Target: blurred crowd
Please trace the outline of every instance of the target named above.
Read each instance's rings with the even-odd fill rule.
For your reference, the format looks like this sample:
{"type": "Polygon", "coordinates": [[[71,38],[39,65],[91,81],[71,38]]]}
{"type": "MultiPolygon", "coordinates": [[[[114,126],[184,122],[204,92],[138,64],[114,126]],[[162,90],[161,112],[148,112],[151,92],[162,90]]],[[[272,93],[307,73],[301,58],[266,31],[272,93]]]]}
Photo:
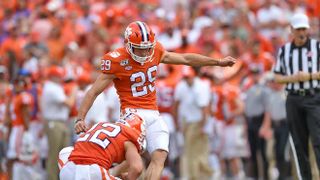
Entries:
{"type": "MultiPolygon", "coordinates": [[[[216,58],[232,56],[239,60],[232,68],[209,67],[203,68],[195,67],[191,69],[181,66],[159,65],[158,70],[158,106],[170,129],[170,151],[167,164],[163,174],[164,180],[192,176],[194,172],[188,170],[188,162],[196,162],[192,158],[195,152],[203,155],[197,164],[192,165],[193,169],[202,169],[197,176],[210,176],[215,179],[223,177],[233,177],[242,178],[246,177],[283,178],[292,176],[291,168],[281,169],[292,164],[288,146],[288,133],[275,131],[277,127],[286,128],[284,108],[285,97],[283,87],[274,83],[270,72],[277,56],[278,48],[290,39],[290,18],[297,12],[306,13],[310,20],[310,36],[319,39],[320,35],[320,2],[316,0],[285,0],[281,1],[271,0],[1,0],[0,5],[0,136],[1,177],[7,172],[22,172],[12,165],[17,163],[24,168],[32,168],[39,180],[46,176],[46,162],[51,147],[48,145],[45,119],[50,119],[50,110],[51,104],[46,102],[49,97],[44,97],[48,81],[53,82],[63,89],[64,98],[60,98],[66,109],[68,115],[65,126],[68,143],[72,144],[77,136],[73,132],[73,121],[85,92],[100,72],[101,58],[104,54],[123,45],[123,31],[131,21],[140,20],[146,22],[155,32],[157,40],[161,42],[166,50],[182,53],[193,52],[216,58]],[[192,139],[189,128],[196,128],[189,125],[205,117],[206,123],[199,131],[203,131],[203,139],[192,139]],[[198,99],[206,110],[208,116],[195,119],[190,118],[194,103],[192,99],[198,99]],[[200,88],[189,89],[183,83],[193,86],[200,86],[201,92],[196,94],[200,88]],[[279,143],[273,143],[276,135],[285,139],[279,143]],[[273,144],[278,147],[276,154],[267,151],[273,151],[273,144]],[[22,130],[16,129],[17,125],[22,125],[22,130]],[[275,97],[272,101],[265,97],[275,97]],[[196,83],[199,78],[202,83],[196,83]]],[[[119,104],[115,89],[111,87],[97,98],[86,119],[88,124],[104,121],[116,121],[119,117],[119,104]]]]}

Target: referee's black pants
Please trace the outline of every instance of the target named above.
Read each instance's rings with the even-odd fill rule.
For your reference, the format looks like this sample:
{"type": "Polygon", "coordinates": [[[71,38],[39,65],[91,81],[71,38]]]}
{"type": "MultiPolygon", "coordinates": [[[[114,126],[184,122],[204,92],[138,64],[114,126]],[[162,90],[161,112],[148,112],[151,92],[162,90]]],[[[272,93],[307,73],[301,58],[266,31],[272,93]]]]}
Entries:
{"type": "Polygon", "coordinates": [[[299,165],[301,175],[304,180],[308,180],[312,179],[310,164],[309,160],[308,141],[310,135],[313,146],[318,167],[320,167],[320,93],[308,96],[292,95],[289,94],[287,98],[286,105],[287,117],[289,126],[289,130],[292,136],[299,165]]]}

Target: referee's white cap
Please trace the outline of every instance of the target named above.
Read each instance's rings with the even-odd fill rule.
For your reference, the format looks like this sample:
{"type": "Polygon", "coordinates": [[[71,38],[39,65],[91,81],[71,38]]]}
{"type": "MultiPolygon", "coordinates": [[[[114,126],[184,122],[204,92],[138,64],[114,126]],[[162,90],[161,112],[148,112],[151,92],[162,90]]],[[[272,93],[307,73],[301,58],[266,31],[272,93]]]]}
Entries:
{"type": "Polygon", "coordinates": [[[298,13],[294,15],[293,16],[291,20],[291,24],[290,22],[291,26],[295,29],[302,28],[310,28],[308,16],[307,18],[307,15],[300,13],[298,13]]]}

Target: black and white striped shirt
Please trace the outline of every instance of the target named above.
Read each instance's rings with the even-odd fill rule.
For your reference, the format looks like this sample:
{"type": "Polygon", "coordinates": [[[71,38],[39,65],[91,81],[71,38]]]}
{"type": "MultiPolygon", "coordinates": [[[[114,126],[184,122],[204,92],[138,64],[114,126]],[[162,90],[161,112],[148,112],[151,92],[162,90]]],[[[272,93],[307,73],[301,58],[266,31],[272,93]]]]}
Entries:
{"type": "MultiPolygon", "coordinates": [[[[301,71],[309,73],[314,73],[319,72],[320,68],[320,45],[319,41],[312,39],[308,39],[306,43],[302,46],[298,47],[292,42],[287,43],[283,46],[279,50],[276,63],[273,70],[275,73],[288,76],[288,75],[292,75],[298,73],[298,71],[301,71]]],[[[286,90],[289,91],[304,89],[320,88],[320,80],[310,80],[310,81],[291,83],[287,83],[286,90]]]]}

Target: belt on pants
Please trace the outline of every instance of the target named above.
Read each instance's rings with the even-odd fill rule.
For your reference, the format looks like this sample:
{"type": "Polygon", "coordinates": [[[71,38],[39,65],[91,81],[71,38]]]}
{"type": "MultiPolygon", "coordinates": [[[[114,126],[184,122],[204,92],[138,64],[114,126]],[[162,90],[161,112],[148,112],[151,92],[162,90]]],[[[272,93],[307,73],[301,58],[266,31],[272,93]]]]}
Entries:
{"type": "Polygon", "coordinates": [[[320,93],[320,89],[318,88],[316,89],[310,89],[306,90],[304,89],[296,90],[288,91],[289,96],[290,95],[303,96],[313,96],[319,93],[320,93]]]}

